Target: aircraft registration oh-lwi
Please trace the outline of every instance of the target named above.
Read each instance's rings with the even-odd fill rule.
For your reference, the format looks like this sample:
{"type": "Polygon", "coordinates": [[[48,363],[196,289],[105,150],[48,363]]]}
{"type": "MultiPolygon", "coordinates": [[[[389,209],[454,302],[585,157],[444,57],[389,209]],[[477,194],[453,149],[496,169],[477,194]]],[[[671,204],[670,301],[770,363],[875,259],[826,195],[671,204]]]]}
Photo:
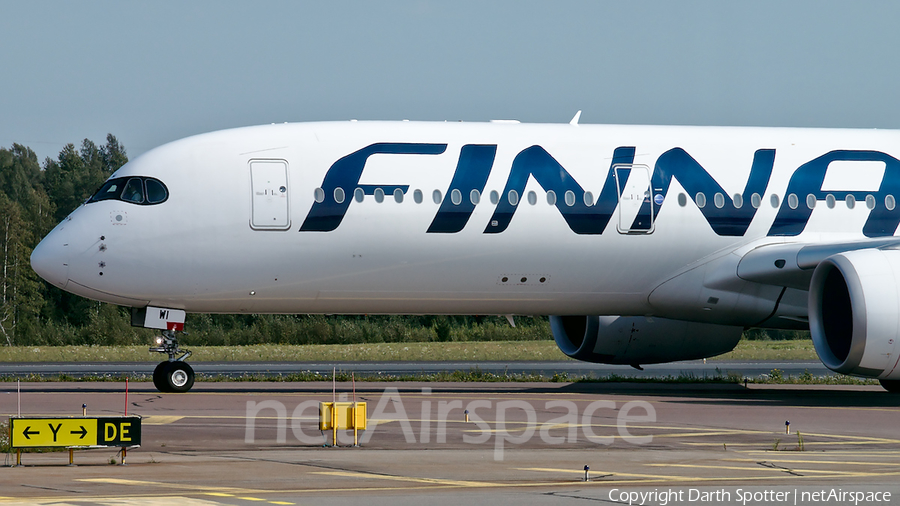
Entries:
{"type": "Polygon", "coordinates": [[[30,259],[37,273],[56,286],[84,297],[131,307],[133,324],[163,330],[154,350],[168,354],[153,376],[161,391],[189,391],[195,378],[177,341],[187,313],[276,313],[549,315],[555,341],[566,355],[589,362],[639,365],[714,356],[733,349],[745,328],[810,329],[820,360],[835,372],[879,379],[889,391],[900,390],[900,253],[895,233],[900,222],[900,132],[879,130],[520,124],[513,122],[469,123],[351,121],[257,126],[198,135],[161,146],[124,165],[87,201],[44,238],[30,259]]]}

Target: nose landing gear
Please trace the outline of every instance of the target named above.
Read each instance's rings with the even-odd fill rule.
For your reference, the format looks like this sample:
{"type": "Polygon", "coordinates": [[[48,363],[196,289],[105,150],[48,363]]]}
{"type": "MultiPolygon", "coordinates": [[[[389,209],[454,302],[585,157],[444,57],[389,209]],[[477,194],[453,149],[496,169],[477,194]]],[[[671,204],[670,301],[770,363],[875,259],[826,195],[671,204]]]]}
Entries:
{"type": "Polygon", "coordinates": [[[157,338],[157,345],[149,350],[168,354],[168,361],[162,362],[155,368],[153,375],[153,383],[160,392],[188,392],[194,384],[195,375],[191,366],[183,361],[191,355],[190,350],[184,350],[179,347],[178,340],[174,330],[164,330],[161,336],[157,338]]]}

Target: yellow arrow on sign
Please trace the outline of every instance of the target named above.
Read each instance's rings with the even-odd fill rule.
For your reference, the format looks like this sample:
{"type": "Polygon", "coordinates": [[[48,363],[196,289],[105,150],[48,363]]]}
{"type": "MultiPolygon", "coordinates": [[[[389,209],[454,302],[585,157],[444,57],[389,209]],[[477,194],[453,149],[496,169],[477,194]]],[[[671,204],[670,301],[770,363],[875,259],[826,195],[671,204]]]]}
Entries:
{"type": "Polygon", "coordinates": [[[33,447],[76,446],[88,446],[97,445],[98,440],[97,419],[85,418],[37,419],[32,418],[24,419],[11,418],[12,447],[16,448],[33,447]]]}

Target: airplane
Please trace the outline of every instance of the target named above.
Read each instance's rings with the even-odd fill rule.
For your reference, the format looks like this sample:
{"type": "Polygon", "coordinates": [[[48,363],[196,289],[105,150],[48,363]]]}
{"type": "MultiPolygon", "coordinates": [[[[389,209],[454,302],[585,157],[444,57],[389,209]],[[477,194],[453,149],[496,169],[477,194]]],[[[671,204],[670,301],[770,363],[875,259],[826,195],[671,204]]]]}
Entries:
{"type": "Polygon", "coordinates": [[[549,315],[553,337],[563,353],[581,361],[635,366],[708,357],[732,351],[746,328],[809,329],[819,358],[833,372],[878,379],[889,392],[900,392],[900,240],[895,236],[900,219],[900,132],[888,130],[578,124],[578,115],[568,124],[531,124],[508,120],[485,122],[349,121],[272,124],[225,130],[185,138],[148,151],[118,169],[93,196],[56,226],[32,252],[31,266],[46,281],[74,294],[131,308],[132,325],[163,331],[152,349],[169,356],[155,368],[154,383],[161,392],[187,392],[195,376],[178,341],[187,313],[549,315]]]}

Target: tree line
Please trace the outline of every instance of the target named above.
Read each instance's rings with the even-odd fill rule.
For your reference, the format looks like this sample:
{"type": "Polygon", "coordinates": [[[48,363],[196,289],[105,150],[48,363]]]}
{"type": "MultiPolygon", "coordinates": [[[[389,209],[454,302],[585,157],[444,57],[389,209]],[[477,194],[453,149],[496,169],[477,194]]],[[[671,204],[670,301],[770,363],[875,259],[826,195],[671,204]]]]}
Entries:
{"type": "MultiPolygon", "coordinates": [[[[0,343],[7,345],[105,345],[149,343],[156,331],[131,327],[128,309],[83,298],[58,289],[39,278],[31,268],[29,259],[33,248],[52,228],[94,193],[111,174],[128,161],[125,146],[109,133],[103,146],[85,138],[78,147],[68,143],[54,160],[47,156],[41,163],[31,148],[18,144],[0,150],[0,254],[3,260],[0,275],[0,343]]],[[[514,328],[503,317],[479,316],[333,316],[311,315],[211,315],[189,314],[186,324],[189,334],[182,339],[187,345],[320,344],[421,341],[532,340],[552,338],[547,317],[517,317],[514,328]]],[[[808,337],[808,333],[755,330],[744,334],[749,339],[790,339],[808,337]]]]}

